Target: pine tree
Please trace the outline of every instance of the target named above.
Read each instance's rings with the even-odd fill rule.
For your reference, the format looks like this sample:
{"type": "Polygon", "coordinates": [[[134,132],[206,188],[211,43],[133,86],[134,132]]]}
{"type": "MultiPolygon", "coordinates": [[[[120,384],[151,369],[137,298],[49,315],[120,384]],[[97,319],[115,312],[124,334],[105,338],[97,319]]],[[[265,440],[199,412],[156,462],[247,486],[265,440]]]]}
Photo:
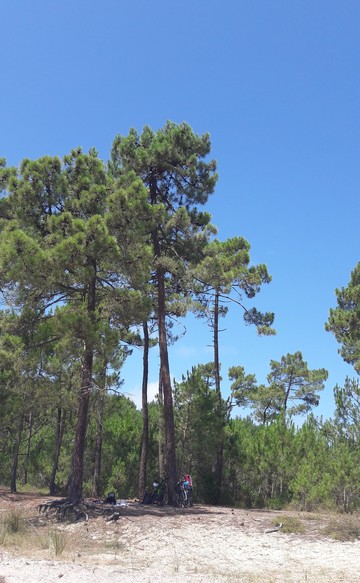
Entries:
{"type": "Polygon", "coordinates": [[[152,245],[154,268],[150,278],[155,283],[157,305],[156,310],[160,359],[160,376],[159,387],[163,392],[165,419],[165,432],[168,484],[168,500],[172,504],[176,479],[176,462],[173,402],[168,351],[168,336],[166,326],[166,317],[170,310],[169,299],[175,290],[184,294],[183,282],[189,261],[193,261],[208,239],[209,216],[197,210],[197,205],[205,204],[209,195],[213,190],[216,182],[215,163],[203,161],[210,151],[209,135],[197,136],[186,122],[179,125],[168,121],[165,126],[155,133],[147,126],[140,135],[133,129],[127,137],[117,136],[113,144],[111,170],[116,177],[131,170],[140,177],[147,191],[148,201],[153,208],[155,221],[149,225],[149,239],[152,245]]]}
{"type": "Polygon", "coordinates": [[[3,293],[20,310],[28,307],[37,309],[37,317],[44,319],[53,318],[58,336],[71,335],[75,354],[81,354],[81,372],[78,390],[78,408],[68,496],[74,501],[80,500],[82,493],[84,455],[90,397],[93,386],[93,373],[94,357],[101,347],[101,339],[120,323],[124,330],[133,323],[143,321],[146,311],[141,294],[133,290],[131,281],[137,278],[143,263],[137,259],[146,257],[146,252],[129,217],[135,217],[134,208],[141,208],[145,200],[141,182],[132,176],[124,176],[121,182],[116,183],[107,173],[107,169],[93,149],[87,155],[77,148],[62,160],[46,157],[36,161],[24,160],[18,172],[1,172],[9,195],[2,205],[7,214],[0,237],[1,258],[0,265],[0,277],[3,293]],[[113,224],[116,218],[123,228],[115,230],[113,224]]]}
{"type": "MultiPolygon", "coordinates": [[[[247,309],[244,303],[244,298],[252,298],[259,292],[262,285],[271,281],[265,265],[250,266],[249,244],[243,237],[235,237],[220,243],[216,238],[205,248],[203,259],[195,268],[193,273],[196,281],[197,314],[202,317],[206,317],[213,331],[214,362],[213,369],[218,406],[218,417],[225,429],[226,420],[230,413],[231,405],[229,400],[226,412],[222,403],[219,345],[219,323],[220,317],[225,317],[228,311],[228,303],[234,303],[244,311],[244,319],[246,323],[256,325],[258,334],[266,335],[275,334],[272,324],[274,319],[274,313],[261,313],[255,308],[247,309]]],[[[221,494],[222,471],[223,463],[224,435],[219,440],[215,466],[215,477],[217,485],[217,501],[219,502],[221,494]]]]}
{"type": "Polygon", "coordinates": [[[359,262],[353,271],[352,270],[350,281],[346,288],[336,289],[336,293],[338,306],[334,309],[330,309],[330,315],[328,320],[325,325],[326,330],[332,332],[340,345],[339,353],[346,362],[353,365],[357,373],[360,374],[360,264],[359,262]]]}

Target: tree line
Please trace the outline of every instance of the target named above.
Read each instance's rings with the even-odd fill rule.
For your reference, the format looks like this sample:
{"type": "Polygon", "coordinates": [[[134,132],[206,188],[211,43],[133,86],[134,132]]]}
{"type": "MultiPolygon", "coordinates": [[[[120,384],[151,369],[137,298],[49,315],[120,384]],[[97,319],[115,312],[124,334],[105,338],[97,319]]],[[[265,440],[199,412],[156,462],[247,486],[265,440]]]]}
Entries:
{"type": "MultiPolygon", "coordinates": [[[[309,370],[300,351],[283,356],[279,362],[271,361],[267,385],[262,385],[240,365],[230,368],[231,397],[223,399],[219,339],[219,320],[226,316],[231,301],[243,311],[245,324],[256,326],[258,334],[274,334],[274,314],[247,307],[247,302],[272,280],[265,265],[251,265],[249,243],[241,236],[220,242],[209,214],[203,209],[217,182],[216,165],[210,158],[210,135],[196,135],[188,124],[167,123],[155,133],[149,127],[115,138],[108,162],[102,161],[94,148],[85,154],[79,147],[62,158],[45,156],[37,160],[24,159],[17,169],[0,162],[0,285],[3,308],[0,312],[0,385],[1,481],[16,491],[18,482],[49,488],[51,495],[61,491],[76,503],[84,494],[98,497],[109,487],[123,496],[144,496],[145,488],[155,476],[167,477],[169,503],[173,502],[174,488],[180,473],[186,469],[195,476],[197,499],[214,503],[226,502],[254,505],[285,502],[297,497],[305,504],[317,496],[301,493],[298,456],[309,441],[310,451],[300,460],[315,458],[320,447],[329,458],[328,476],[334,475],[329,454],[341,450],[351,466],[356,456],[357,422],[354,405],[351,420],[344,414],[346,398],[353,405],[358,397],[358,384],[348,378],[344,389],[336,388],[337,415],[334,421],[318,422],[310,415],[299,430],[291,423],[293,414],[309,413],[317,404],[328,373],[323,369],[309,370]],[[191,311],[206,321],[212,334],[213,360],[189,370],[180,382],[171,381],[168,347],[175,339],[173,322],[191,311]],[[121,367],[135,345],[143,349],[141,412],[121,394],[121,367]],[[157,400],[148,404],[148,361],[155,349],[159,356],[159,383],[157,400]],[[252,414],[246,419],[232,418],[233,405],[246,407],[252,414]]],[[[358,268],[346,290],[337,290],[339,307],[331,311],[327,327],[342,344],[342,357],[359,369],[357,323],[354,313],[357,306],[358,268]]],[[[356,492],[344,486],[342,499],[346,508],[356,503],[356,492]]],[[[338,500],[331,488],[325,489],[327,500],[338,500]]]]}

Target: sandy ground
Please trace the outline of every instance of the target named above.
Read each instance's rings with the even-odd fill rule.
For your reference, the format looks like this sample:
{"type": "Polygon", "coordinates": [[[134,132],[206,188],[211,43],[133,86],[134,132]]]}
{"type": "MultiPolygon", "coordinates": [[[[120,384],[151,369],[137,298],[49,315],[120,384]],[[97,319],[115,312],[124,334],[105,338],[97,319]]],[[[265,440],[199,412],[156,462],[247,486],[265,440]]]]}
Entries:
{"type": "MultiPolygon", "coordinates": [[[[324,529],[327,523],[338,518],[325,515],[278,511],[251,511],[219,507],[195,506],[189,509],[161,508],[128,502],[127,506],[119,508],[120,517],[117,522],[107,522],[105,517],[90,517],[88,522],[60,523],[37,514],[37,505],[49,498],[32,495],[10,495],[3,491],[0,494],[0,512],[5,513],[15,509],[25,511],[31,529],[17,541],[5,541],[0,548],[0,583],[109,583],[158,583],[168,581],[176,583],[213,583],[253,582],[270,583],[304,582],[309,583],[360,583],[360,542],[339,542],[326,537],[324,529]],[[303,529],[301,533],[285,533],[283,527],[275,531],[276,525],[292,516],[303,529]],[[67,544],[60,556],[55,556],[54,547],[48,543],[56,530],[67,544]]],[[[351,519],[359,521],[359,517],[351,519]]]]}

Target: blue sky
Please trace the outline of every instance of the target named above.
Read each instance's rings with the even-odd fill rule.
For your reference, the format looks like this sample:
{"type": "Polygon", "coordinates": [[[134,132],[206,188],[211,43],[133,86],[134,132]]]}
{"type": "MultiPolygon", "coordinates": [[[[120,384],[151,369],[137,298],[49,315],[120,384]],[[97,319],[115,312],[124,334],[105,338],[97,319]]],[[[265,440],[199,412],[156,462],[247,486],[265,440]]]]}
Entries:
{"type": "MultiPolygon", "coordinates": [[[[273,280],[257,297],[255,306],[276,312],[276,338],[258,338],[254,329],[244,327],[240,311],[232,309],[224,322],[220,348],[224,395],[228,391],[227,367],[239,364],[265,382],[270,360],[300,349],[310,368],[326,368],[330,374],[316,414],[330,417],[334,410],[333,387],[356,372],[339,357],[337,341],[323,328],[331,307],[336,305],[335,288],[348,285],[351,271],[359,261],[360,95],[360,3],[356,0],[304,0],[300,2],[280,0],[184,0],[180,3],[167,1],[75,0],[2,0],[0,122],[0,155],[16,166],[23,158],[67,154],[72,147],[97,148],[101,157],[107,160],[113,138],[118,133],[127,134],[131,126],[140,131],[146,124],[157,130],[168,120],[189,123],[197,133],[210,132],[213,156],[218,162],[219,182],[207,206],[221,240],[240,235],[250,241],[252,263],[266,263],[273,280]]],[[[193,365],[211,360],[211,334],[205,323],[186,320],[187,335],[170,350],[171,375],[178,378],[193,365]]],[[[135,396],[141,384],[141,354],[136,351],[124,368],[125,391],[135,396]]],[[[158,358],[154,350],[150,374],[151,388],[156,387],[158,358]]]]}

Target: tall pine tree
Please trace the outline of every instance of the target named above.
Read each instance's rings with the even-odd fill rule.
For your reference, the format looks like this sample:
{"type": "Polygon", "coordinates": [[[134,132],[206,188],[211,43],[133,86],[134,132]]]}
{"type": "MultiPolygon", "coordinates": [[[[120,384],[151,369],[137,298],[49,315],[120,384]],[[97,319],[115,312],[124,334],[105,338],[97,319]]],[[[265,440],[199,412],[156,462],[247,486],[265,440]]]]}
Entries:
{"type": "Polygon", "coordinates": [[[180,295],[183,291],[183,281],[189,262],[194,260],[208,239],[209,215],[199,212],[197,206],[205,204],[216,183],[215,162],[204,162],[210,151],[210,140],[207,134],[200,136],[196,135],[188,124],[167,122],[164,127],[155,133],[147,126],[140,135],[133,128],[127,137],[117,136],[113,144],[111,169],[116,176],[124,172],[133,171],[140,177],[148,193],[148,201],[154,208],[156,222],[149,227],[149,238],[152,244],[154,268],[151,277],[156,289],[157,314],[160,361],[160,387],[163,391],[169,504],[173,502],[174,488],[177,481],[173,405],[166,324],[166,317],[170,310],[169,302],[170,294],[177,290],[180,295]]]}

